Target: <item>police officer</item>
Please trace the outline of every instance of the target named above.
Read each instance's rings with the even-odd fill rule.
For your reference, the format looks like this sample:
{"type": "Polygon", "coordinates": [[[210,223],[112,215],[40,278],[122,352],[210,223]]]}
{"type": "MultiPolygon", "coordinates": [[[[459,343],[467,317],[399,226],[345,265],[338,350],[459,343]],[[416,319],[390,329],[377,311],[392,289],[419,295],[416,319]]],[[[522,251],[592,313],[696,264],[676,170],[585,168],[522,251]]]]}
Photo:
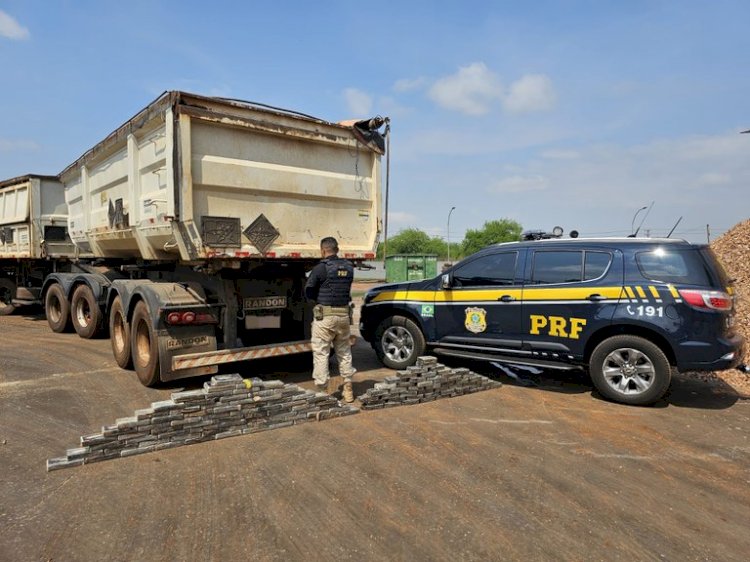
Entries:
{"type": "Polygon", "coordinates": [[[320,245],[322,261],[313,268],[309,276],[305,289],[306,299],[317,302],[313,309],[312,338],[313,362],[313,378],[319,391],[327,392],[329,377],[329,358],[331,345],[334,348],[339,366],[339,370],[344,382],[342,395],[345,402],[353,402],[352,378],[355,372],[352,363],[350,336],[350,314],[351,288],[354,270],[350,261],[338,257],[338,244],[336,239],[332,237],[322,238],[320,245]]]}

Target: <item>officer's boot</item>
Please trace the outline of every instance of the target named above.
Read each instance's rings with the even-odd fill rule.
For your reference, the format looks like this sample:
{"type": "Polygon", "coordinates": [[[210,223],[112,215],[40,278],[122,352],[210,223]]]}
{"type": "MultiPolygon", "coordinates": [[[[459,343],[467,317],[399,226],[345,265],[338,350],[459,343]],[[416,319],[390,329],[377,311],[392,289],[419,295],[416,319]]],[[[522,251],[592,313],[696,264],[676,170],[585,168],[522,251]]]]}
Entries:
{"type": "Polygon", "coordinates": [[[344,402],[348,403],[352,403],[354,401],[354,397],[352,385],[352,381],[345,381],[343,385],[342,395],[344,402]]]}
{"type": "Polygon", "coordinates": [[[330,380],[325,383],[321,384],[315,383],[315,387],[317,391],[317,392],[321,392],[325,394],[329,394],[329,388],[330,380]]]}

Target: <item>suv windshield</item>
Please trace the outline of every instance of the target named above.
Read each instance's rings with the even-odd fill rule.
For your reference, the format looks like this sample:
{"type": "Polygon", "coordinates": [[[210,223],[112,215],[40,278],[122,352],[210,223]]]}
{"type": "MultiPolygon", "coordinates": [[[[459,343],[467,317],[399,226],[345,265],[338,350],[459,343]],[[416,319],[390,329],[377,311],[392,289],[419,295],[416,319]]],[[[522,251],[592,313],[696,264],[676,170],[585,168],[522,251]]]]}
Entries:
{"type": "MultiPolygon", "coordinates": [[[[715,286],[714,276],[700,252],[696,249],[673,249],[658,248],[648,252],[641,252],[636,254],[636,261],[640,271],[644,278],[654,281],[704,286],[711,287],[715,286]]],[[[713,263],[717,263],[714,258],[713,263]]]]}

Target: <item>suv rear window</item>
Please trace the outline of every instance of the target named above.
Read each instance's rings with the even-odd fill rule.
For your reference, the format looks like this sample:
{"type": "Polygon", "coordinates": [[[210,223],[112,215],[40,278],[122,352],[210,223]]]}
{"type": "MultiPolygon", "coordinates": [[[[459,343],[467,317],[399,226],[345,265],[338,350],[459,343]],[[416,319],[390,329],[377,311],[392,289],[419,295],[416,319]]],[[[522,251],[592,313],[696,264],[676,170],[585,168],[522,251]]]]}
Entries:
{"type": "Polygon", "coordinates": [[[636,253],[636,261],[643,277],[649,280],[670,283],[678,283],[705,286],[713,286],[712,279],[713,277],[699,251],[695,250],[679,250],[658,248],[652,251],[636,253]]]}
{"type": "Polygon", "coordinates": [[[531,280],[533,284],[554,284],[587,281],[599,278],[606,272],[611,262],[611,254],[607,252],[595,251],[565,251],[535,251],[533,271],[531,280]]]}
{"type": "Polygon", "coordinates": [[[611,253],[596,251],[585,251],[584,272],[584,280],[592,280],[603,276],[609,267],[612,257],[611,253]]]}
{"type": "Polygon", "coordinates": [[[723,290],[734,284],[734,280],[730,278],[722,264],[718,259],[713,251],[710,247],[706,246],[700,249],[700,252],[704,259],[712,269],[716,276],[718,283],[717,287],[723,290]]]}

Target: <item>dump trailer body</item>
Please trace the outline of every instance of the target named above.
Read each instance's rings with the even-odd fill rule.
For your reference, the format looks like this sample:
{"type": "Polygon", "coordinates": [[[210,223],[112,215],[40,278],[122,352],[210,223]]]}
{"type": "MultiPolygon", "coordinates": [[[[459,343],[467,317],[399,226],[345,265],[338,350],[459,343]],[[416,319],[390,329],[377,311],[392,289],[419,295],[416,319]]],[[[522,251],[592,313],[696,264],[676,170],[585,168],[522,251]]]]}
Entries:
{"type": "Polygon", "coordinates": [[[25,175],[0,182],[0,316],[13,313],[18,305],[38,303],[44,279],[52,272],[69,268],[73,260],[79,258],[79,251],[69,239],[67,229],[67,209],[64,199],[63,185],[55,177],[39,175],[25,175]]]}
{"type": "Polygon", "coordinates": [[[92,253],[95,257],[196,262],[242,258],[290,259],[319,257],[319,240],[326,235],[337,237],[342,255],[354,259],[373,259],[380,225],[380,154],[358,141],[351,128],[301,115],[242,102],[168,91],[59,174],[65,186],[70,236],[82,252],[92,253]]]}
{"type": "Polygon", "coordinates": [[[56,177],[36,175],[27,175],[0,182],[0,260],[7,259],[19,260],[40,259],[51,257],[75,257],[76,250],[67,235],[67,209],[64,198],[63,186],[56,177]]]}

